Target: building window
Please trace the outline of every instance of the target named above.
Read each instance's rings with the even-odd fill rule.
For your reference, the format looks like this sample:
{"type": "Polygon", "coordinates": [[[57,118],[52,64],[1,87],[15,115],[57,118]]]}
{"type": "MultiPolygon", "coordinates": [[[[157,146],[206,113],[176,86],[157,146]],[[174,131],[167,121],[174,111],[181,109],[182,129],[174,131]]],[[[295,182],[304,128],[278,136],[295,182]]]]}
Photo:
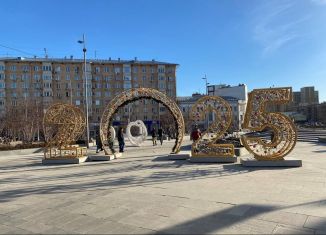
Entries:
{"type": "Polygon", "coordinates": [[[42,66],[42,70],[45,71],[51,71],[52,69],[52,67],[50,66],[42,66]]]}
{"type": "Polygon", "coordinates": [[[27,83],[22,83],[22,88],[24,89],[28,89],[29,88],[29,84],[27,83]]]}
{"type": "Polygon", "coordinates": [[[95,81],[99,81],[100,79],[97,75],[95,78],[95,81]]]}
{"type": "Polygon", "coordinates": [[[79,80],[79,76],[77,75],[75,75],[74,79],[77,80],[79,80]]]}
{"type": "Polygon", "coordinates": [[[108,89],[109,87],[110,89],[110,84],[109,83],[105,83],[104,86],[104,88],[108,89]]]}
{"type": "Polygon", "coordinates": [[[4,80],[5,78],[5,74],[1,74],[0,72],[0,80],[4,80]]]}
{"type": "Polygon", "coordinates": [[[13,65],[11,66],[10,67],[11,72],[12,71],[16,71],[16,67],[17,66],[13,65]]]}
{"type": "Polygon", "coordinates": [[[66,66],[66,72],[70,72],[70,67],[68,66],[66,66]]]}
{"type": "Polygon", "coordinates": [[[12,80],[16,80],[16,74],[10,74],[10,79],[12,80]]]}
{"type": "Polygon", "coordinates": [[[40,75],[38,74],[34,74],[34,79],[35,81],[39,81],[40,79],[40,75]]]}
{"type": "Polygon", "coordinates": [[[96,100],[95,104],[98,106],[100,105],[100,100],[96,100]]]}
{"type": "Polygon", "coordinates": [[[100,67],[95,67],[95,72],[98,73],[100,72],[100,67]]]}
{"type": "Polygon", "coordinates": [[[114,69],[114,70],[116,74],[120,73],[120,68],[118,67],[114,69]]]}
{"type": "Polygon", "coordinates": [[[1,65],[0,66],[0,71],[4,71],[5,70],[5,66],[1,65]]]}
{"type": "Polygon", "coordinates": [[[52,80],[52,76],[47,74],[43,74],[42,76],[43,80],[52,80]]]}
{"type": "Polygon", "coordinates": [[[123,86],[124,89],[130,89],[131,87],[131,83],[129,82],[125,82],[123,86]]]}
{"type": "Polygon", "coordinates": [[[155,73],[155,68],[151,68],[151,73],[155,73]]]}
{"type": "Polygon", "coordinates": [[[124,73],[130,73],[130,68],[131,67],[128,66],[124,67],[124,73]]]}
{"type": "Polygon", "coordinates": [[[163,76],[159,76],[159,80],[164,81],[165,79],[165,77],[163,76]]]}
{"type": "Polygon", "coordinates": [[[34,71],[39,71],[39,66],[34,66],[34,71]]]}
{"type": "Polygon", "coordinates": [[[76,105],[79,106],[80,104],[80,100],[76,100],[76,105]]]}
{"type": "Polygon", "coordinates": [[[13,92],[12,95],[12,97],[16,98],[17,97],[17,93],[15,92],[13,92]]]}
{"type": "Polygon", "coordinates": [[[14,82],[12,83],[11,84],[11,88],[17,88],[17,84],[14,82]]]}
{"type": "Polygon", "coordinates": [[[104,77],[105,82],[106,81],[110,81],[111,79],[111,77],[104,77]]]}
{"type": "Polygon", "coordinates": [[[133,67],[133,73],[138,73],[138,67],[133,67]]]}
{"type": "Polygon", "coordinates": [[[79,67],[75,66],[74,69],[75,73],[79,73],[79,67]]]}
{"type": "Polygon", "coordinates": [[[104,67],[104,72],[109,72],[109,70],[110,72],[109,67],[104,67]]]}
{"type": "Polygon", "coordinates": [[[146,67],[142,67],[142,72],[145,73],[146,73],[146,67]]]}
{"type": "Polygon", "coordinates": [[[5,97],[5,92],[0,92],[0,97],[5,97]]]}
{"type": "Polygon", "coordinates": [[[101,92],[99,91],[97,92],[95,92],[95,96],[97,97],[101,97],[101,92]]]}
{"type": "Polygon", "coordinates": [[[29,71],[29,69],[30,69],[28,65],[23,65],[22,67],[22,71],[29,71]]]}
{"type": "Polygon", "coordinates": [[[0,88],[5,88],[5,83],[4,82],[0,82],[0,88]]]}
{"type": "Polygon", "coordinates": [[[105,92],[105,97],[110,97],[110,92],[108,91],[105,92]]]}
{"type": "Polygon", "coordinates": [[[124,80],[126,81],[130,81],[131,80],[130,76],[124,76],[124,80]]]}

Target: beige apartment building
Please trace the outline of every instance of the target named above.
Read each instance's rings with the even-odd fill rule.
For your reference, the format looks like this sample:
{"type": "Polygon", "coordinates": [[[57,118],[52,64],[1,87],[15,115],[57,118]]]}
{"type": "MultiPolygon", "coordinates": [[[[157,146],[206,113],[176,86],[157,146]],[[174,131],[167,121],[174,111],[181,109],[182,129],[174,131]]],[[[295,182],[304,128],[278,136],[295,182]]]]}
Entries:
{"type": "MultiPolygon", "coordinates": [[[[16,112],[23,112],[24,105],[33,104],[44,112],[51,104],[59,102],[70,103],[80,107],[85,112],[86,103],[85,94],[84,63],[82,59],[65,58],[63,59],[41,58],[28,58],[16,57],[14,58],[0,58],[0,116],[4,116],[8,110],[13,110],[17,109],[16,112]]],[[[87,60],[86,71],[86,75],[88,83],[87,87],[90,130],[90,136],[94,137],[96,133],[103,111],[110,100],[115,96],[123,91],[131,88],[148,87],[157,89],[175,100],[176,98],[176,69],[178,65],[174,63],[159,62],[154,60],[148,61],[140,61],[136,58],[133,60],[103,60],[99,59],[93,60],[87,60]]],[[[133,121],[138,119],[143,120],[150,130],[153,125],[157,125],[161,117],[165,114],[166,110],[163,106],[151,100],[139,100],[124,107],[115,115],[114,125],[126,125],[128,121],[133,121]]]]}

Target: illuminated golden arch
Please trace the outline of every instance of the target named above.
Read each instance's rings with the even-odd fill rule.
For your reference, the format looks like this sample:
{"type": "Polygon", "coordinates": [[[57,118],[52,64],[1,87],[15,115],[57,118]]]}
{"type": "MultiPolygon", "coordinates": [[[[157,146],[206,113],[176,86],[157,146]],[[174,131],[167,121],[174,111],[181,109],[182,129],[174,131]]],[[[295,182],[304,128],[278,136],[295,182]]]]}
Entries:
{"type": "Polygon", "coordinates": [[[148,99],[152,99],[162,104],[169,109],[173,116],[176,124],[177,134],[175,144],[172,150],[172,153],[179,153],[184,134],[184,120],[181,112],[177,104],[170,98],[163,93],[155,89],[149,88],[134,88],[125,91],[118,95],[113,98],[106,107],[102,115],[100,126],[100,135],[103,145],[106,156],[111,153],[115,153],[115,151],[112,144],[107,144],[113,142],[111,139],[110,132],[108,132],[108,127],[112,125],[113,117],[119,108],[131,102],[144,98],[148,99]]]}

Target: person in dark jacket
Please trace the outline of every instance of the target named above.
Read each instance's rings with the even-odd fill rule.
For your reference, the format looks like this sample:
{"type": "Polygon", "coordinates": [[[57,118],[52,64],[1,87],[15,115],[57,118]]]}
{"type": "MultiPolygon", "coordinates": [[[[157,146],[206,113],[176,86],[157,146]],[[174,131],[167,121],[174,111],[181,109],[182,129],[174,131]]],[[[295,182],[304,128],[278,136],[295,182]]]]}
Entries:
{"type": "Polygon", "coordinates": [[[119,144],[119,152],[124,152],[124,148],[125,144],[124,139],[123,129],[124,131],[123,127],[120,127],[120,128],[117,135],[118,140],[119,144]]]}
{"type": "Polygon", "coordinates": [[[158,130],[158,136],[161,144],[162,146],[163,140],[163,129],[160,127],[158,130]]]}
{"type": "Polygon", "coordinates": [[[104,149],[103,150],[103,146],[99,133],[96,138],[96,147],[97,145],[96,153],[100,152],[98,151],[103,151],[104,149]]]}
{"type": "Polygon", "coordinates": [[[152,137],[153,146],[156,145],[157,145],[157,133],[155,128],[153,128],[151,133],[152,137]]]}

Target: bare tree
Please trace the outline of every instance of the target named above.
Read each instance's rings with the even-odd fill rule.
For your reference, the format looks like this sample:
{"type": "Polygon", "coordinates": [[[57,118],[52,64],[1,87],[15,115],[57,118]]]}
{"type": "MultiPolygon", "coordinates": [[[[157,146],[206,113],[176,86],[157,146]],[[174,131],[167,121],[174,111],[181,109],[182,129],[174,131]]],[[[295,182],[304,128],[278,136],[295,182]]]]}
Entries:
{"type": "Polygon", "coordinates": [[[16,106],[11,106],[7,107],[6,113],[4,117],[5,132],[3,135],[12,139],[13,140],[17,140],[15,139],[21,140],[25,143],[31,143],[34,139],[37,133],[42,131],[42,127],[43,111],[42,104],[35,101],[30,101],[25,100],[25,101],[20,103],[16,106]]]}

